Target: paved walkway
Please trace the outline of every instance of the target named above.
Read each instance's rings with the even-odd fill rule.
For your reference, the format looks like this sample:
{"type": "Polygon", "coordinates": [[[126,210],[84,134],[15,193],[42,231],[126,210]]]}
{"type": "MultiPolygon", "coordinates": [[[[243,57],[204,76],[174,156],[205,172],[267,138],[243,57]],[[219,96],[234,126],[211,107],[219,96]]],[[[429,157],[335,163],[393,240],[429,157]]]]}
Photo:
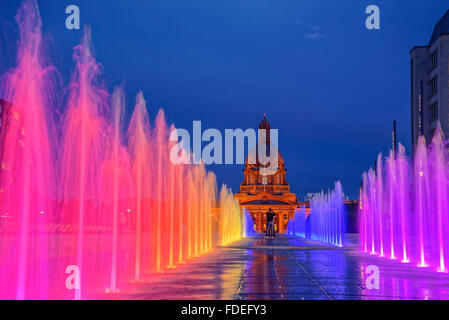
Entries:
{"type": "Polygon", "coordinates": [[[324,246],[318,243],[285,236],[281,236],[274,240],[269,240],[257,235],[257,237],[244,239],[228,247],[222,247],[207,255],[192,260],[187,264],[160,275],[153,276],[151,282],[142,284],[133,284],[126,288],[115,298],[124,299],[202,299],[208,300],[233,299],[287,299],[291,300],[318,299],[449,299],[449,275],[444,275],[431,271],[424,271],[414,267],[361,254],[355,249],[343,249],[324,246]],[[365,270],[368,265],[377,265],[380,271],[380,290],[366,289],[365,270]]]}

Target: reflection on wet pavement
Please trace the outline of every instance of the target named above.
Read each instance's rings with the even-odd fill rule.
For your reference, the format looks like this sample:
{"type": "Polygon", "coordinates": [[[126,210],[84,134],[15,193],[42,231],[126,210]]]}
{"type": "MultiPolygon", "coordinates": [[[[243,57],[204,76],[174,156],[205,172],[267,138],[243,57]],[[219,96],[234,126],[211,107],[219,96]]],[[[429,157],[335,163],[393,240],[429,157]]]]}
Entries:
{"type": "Polygon", "coordinates": [[[322,244],[285,236],[281,236],[274,240],[268,240],[261,236],[244,239],[230,246],[218,248],[208,255],[192,260],[187,264],[160,275],[151,275],[145,283],[128,285],[114,298],[125,299],[195,299],[204,300],[237,299],[271,299],[306,300],[315,299],[449,299],[449,275],[423,270],[411,266],[361,254],[354,248],[343,249],[324,246],[322,244]],[[379,290],[371,290],[367,288],[365,270],[369,265],[376,265],[379,269],[379,290]]]}

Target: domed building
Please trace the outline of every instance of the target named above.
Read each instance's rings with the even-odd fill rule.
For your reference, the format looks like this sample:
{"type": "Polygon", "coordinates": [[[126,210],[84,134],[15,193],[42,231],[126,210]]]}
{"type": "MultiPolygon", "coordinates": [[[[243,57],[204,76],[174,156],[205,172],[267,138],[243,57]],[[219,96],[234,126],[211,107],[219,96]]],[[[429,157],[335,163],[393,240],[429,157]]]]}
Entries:
{"type": "Polygon", "coordinates": [[[286,179],[286,174],[285,161],[281,153],[277,150],[277,158],[273,157],[273,163],[268,162],[263,164],[264,161],[259,161],[258,152],[258,148],[265,147],[267,155],[274,151],[275,146],[270,143],[270,125],[265,115],[258,128],[266,131],[266,137],[265,141],[259,141],[255,149],[250,152],[245,162],[244,174],[244,178],[241,184],[239,193],[235,194],[235,197],[239,202],[242,207],[249,211],[254,220],[256,232],[266,232],[266,214],[271,207],[274,210],[277,217],[275,225],[276,232],[283,233],[287,231],[287,227],[289,220],[293,218],[295,210],[299,206],[296,194],[290,192],[290,187],[286,179]]]}

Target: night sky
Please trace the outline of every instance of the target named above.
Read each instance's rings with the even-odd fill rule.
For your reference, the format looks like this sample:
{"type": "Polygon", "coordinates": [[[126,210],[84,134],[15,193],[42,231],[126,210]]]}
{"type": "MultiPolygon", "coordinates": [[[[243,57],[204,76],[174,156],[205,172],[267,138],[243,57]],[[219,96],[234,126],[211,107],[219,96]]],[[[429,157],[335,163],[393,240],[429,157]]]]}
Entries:
{"type": "MultiPolygon", "coordinates": [[[[202,120],[203,129],[216,128],[223,132],[227,128],[256,128],[266,112],[272,128],[279,128],[279,147],[286,161],[287,177],[293,191],[302,199],[307,192],[315,192],[332,187],[335,181],[340,180],[346,193],[353,199],[357,198],[362,172],[371,167],[379,151],[386,153],[390,147],[392,122],[397,119],[399,140],[410,150],[410,109],[409,50],[416,45],[427,45],[435,24],[449,7],[447,0],[413,1],[284,0],[280,1],[254,0],[42,0],[39,1],[45,37],[45,49],[66,85],[73,71],[72,49],[82,37],[82,30],[67,30],[65,8],[72,3],[80,7],[82,24],[90,24],[97,59],[103,64],[106,87],[111,91],[115,85],[123,85],[127,95],[128,116],[132,109],[137,92],[143,89],[152,120],[160,107],[165,109],[168,121],[191,131],[193,120],[202,120]],[[381,31],[368,31],[365,27],[365,8],[371,4],[379,5],[381,12],[381,31]]],[[[14,16],[20,4],[20,0],[0,0],[0,74],[14,66],[18,32],[14,16]]],[[[219,183],[227,183],[236,193],[243,177],[242,166],[214,166],[207,167],[216,173],[219,183]]]]}

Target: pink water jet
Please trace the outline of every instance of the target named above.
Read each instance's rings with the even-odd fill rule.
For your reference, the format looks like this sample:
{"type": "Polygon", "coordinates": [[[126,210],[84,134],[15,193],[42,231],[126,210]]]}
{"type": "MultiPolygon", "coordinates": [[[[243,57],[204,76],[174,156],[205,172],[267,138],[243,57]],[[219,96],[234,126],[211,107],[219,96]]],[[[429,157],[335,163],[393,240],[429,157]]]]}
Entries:
{"type": "MultiPolygon", "coordinates": [[[[196,165],[175,164],[170,161],[170,151],[175,143],[168,138],[175,127],[167,124],[162,109],[151,128],[143,93],[139,93],[127,132],[123,119],[126,108],[124,93],[120,88],[109,94],[100,77],[102,68],[92,54],[90,30],[87,28],[81,43],[74,50],[75,70],[69,86],[61,92],[67,94],[64,115],[57,123],[53,121],[54,106],[52,102],[54,68],[44,63],[41,47],[41,21],[35,0],[26,0],[17,15],[20,31],[17,66],[5,75],[0,92],[3,98],[10,102],[6,123],[2,130],[0,195],[0,299],[93,299],[105,293],[119,294],[123,285],[135,282],[142,282],[160,272],[211,251],[224,235],[234,234],[233,241],[243,236],[242,227],[244,222],[238,204],[230,211],[227,203],[218,204],[216,176],[206,170],[204,164],[196,165]],[[220,221],[229,221],[230,217],[240,217],[233,223],[218,227],[220,221]]],[[[229,189],[222,196],[233,199],[229,189]]],[[[193,156],[184,152],[186,159],[193,156]]]]}
{"type": "Polygon", "coordinates": [[[136,99],[136,104],[131,119],[128,131],[128,142],[131,160],[133,185],[133,196],[134,202],[133,206],[135,214],[136,224],[135,228],[136,232],[135,239],[135,260],[134,281],[138,283],[141,279],[141,271],[147,272],[150,271],[151,261],[147,253],[150,251],[151,240],[149,235],[151,226],[148,218],[151,202],[152,161],[148,161],[151,155],[150,134],[150,122],[143,93],[139,92],[136,99]]]}
{"type": "Polygon", "coordinates": [[[1,279],[0,298],[15,298],[19,299],[36,298],[46,299],[49,293],[46,284],[51,272],[47,255],[48,242],[42,235],[55,217],[55,168],[54,164],[55,154],[54,123],[50,114],[53,104],[52,100],[54,87],[52,80],[54,69],[44,62],[42,49],[41,20],[35,1],[24,1],[16,17],[20,30],[20,38],[18,50],[17,67],[6,74],[1,86],[1,93],[5,100],[11,102],[8,120],[8,130],[3,134],[5,138],[1,163],[1,201],[0,208],[3,221],[0,225],[1,242],[0,269],[1,279]]]}
{"type": "Polygon", "coordinates": [[[106,120],[109,96],[107,92],[99,81],[100,66],[92,55],[90,47],[90,30],[86,30],[81,44],[75,48],[74,59],[76,63],[76,69],[70,88],[67,113],[64,120],[61,147],[62,156],[60,168],[61,178],[60,182],[62,197],[61,222],[70,226],[70,231],[75,233],[77,237],[68,237],[68,250],[74,250],[75,261],[65,261],[69,264],[77,265],[80,269],[81,285],[75,292],[75,297],[80,300],[84,288],[89,288],[88,284],[97,281],[104,265],[94,256],[90,257],[93,250],[99,250],[102,243],[94,242],[98,247],[94,249],[90,240],[90,229],[99,225],[104,225],[106,217],[99,215],[99,205],[101,173],[103,169],[103,164],[106,159],[106,151],[112,146],[111,135],[106,120]]]}

